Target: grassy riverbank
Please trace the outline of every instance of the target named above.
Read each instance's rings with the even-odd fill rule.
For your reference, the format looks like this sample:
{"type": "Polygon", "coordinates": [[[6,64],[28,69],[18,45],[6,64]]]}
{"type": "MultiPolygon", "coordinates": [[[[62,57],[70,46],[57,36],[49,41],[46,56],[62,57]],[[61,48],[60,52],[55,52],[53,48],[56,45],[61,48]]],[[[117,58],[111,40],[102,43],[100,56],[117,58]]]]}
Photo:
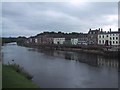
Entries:
{"type": "Polygon", "coordinates": [[[0,60],[0,90],[2,87],[2,63],[1,65],[2,62],[0,60]]]}
{"type": "Polygon", "coordinates": [[[2,82],[3,80],[2,84],[2,88],[38,88],[37,85],[36,85],[33,83],[31,82],[33,81],[29,80],[24,76],[20,73],[16,72],[11,66],[7,65],[3,65],[2,70],[3,71],[2,76],[2,82]]]}

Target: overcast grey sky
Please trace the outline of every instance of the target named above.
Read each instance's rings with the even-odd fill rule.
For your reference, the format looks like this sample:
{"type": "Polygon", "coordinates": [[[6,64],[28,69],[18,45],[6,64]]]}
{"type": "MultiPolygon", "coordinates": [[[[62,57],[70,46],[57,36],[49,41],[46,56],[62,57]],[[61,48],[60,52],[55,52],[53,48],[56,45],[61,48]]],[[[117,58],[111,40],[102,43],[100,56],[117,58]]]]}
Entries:
{"type": "Polygon", "coordinates": [[[89,29],[90,28],[94,29],[99,28],[103,28],[103,30],[108,31],[110,27],[112,30],[117,31],[118,19],[118,3],[116,2],[15,2],[5,2],[3,3],[2,4],[2,31],[4,37],[15,36],[30,36],[35,35],[41,32],[46,31],[53,31],[58,32],[56,31],[69,32],[80,32],[87,33],[89,29]]]}

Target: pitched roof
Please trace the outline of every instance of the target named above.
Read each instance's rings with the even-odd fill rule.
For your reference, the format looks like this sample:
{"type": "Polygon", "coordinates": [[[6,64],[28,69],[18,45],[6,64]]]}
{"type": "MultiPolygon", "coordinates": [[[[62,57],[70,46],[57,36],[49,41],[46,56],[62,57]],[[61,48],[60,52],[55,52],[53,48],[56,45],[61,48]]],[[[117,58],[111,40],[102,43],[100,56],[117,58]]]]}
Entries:
{"type": "Polygon", "coordinates": [[[98,34],[116,34],[120,32],[117,31],[110,31],[112,32],[109,31],[107,32],[101,32],[98,34]]]}
{"type": "Polygon", "coordinates": [[[88,34],[90,34],[90,31],[93,35],[93,32],[97,33],[101,30],[96,30],[98,29],[94,30],[89,30],[88,34]]]}

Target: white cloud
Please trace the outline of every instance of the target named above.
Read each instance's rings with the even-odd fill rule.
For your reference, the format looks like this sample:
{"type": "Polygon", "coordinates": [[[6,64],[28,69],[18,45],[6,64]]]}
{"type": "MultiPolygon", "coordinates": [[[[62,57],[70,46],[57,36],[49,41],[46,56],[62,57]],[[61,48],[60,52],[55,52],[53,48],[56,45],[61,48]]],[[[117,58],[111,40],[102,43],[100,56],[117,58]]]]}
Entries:
{"type": "Polygon", "coordinates": [[[106,17],[106,18],[108,22],[112,22],[116,21],[117,23],[118,19],[118,15],[109,15],[107,16],[106,17]]]}

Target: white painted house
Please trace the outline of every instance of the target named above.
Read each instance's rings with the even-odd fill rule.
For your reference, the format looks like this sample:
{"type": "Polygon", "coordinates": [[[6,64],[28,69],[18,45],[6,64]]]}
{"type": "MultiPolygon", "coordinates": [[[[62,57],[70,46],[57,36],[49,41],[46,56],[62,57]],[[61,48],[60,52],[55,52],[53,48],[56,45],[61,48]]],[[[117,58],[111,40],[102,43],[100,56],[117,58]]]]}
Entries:
{"type": "Polygon", "coordinates": [[[77,45],[78,43],[78,38],[71,38],[71,41],[72,45],[77,45]]]}
{"type": "Polygon", "coordinates": [[[118,46],[119,44],[119,35],[118,31],[113,31],[115,32],[109,31],[111,32],[102,32],[98,34],[98,45],[107,45],[110,46],[108,45],[114,46],[118,46]]]}
{"type": "Polygon", "coordinates": [[[65,40],[65,38],[53,38],[53,43],[56,44],[64,44],[65,40]]]}
{"type": "Polygon", "coordinates": [[[35,43],[38,43],[38,39],[36,37],[35,39],[35,43]]]}

